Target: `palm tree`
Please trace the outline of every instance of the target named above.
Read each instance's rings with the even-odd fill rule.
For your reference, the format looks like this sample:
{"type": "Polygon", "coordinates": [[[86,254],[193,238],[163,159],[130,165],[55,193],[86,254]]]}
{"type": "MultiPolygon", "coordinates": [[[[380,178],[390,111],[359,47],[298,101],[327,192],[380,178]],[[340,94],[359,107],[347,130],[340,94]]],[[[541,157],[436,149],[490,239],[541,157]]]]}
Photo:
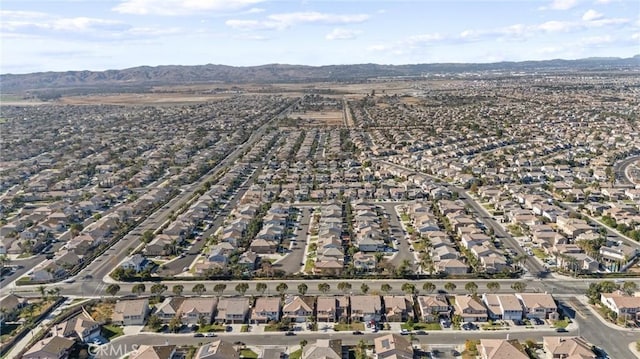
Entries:
{"type": "Polygon", "coordinates": [[[363,294],[367,294],[370,288],[369,287],[366,283],[363,283],[360,288],[360,289],[363,294]]]}
{"type": "Polygon", "coordinates": [[[180,284],[173,286],[172,291],[176,296],[181,296],[182,293],[184,289],[184,286],[180,284]]]}
{"type": "Polygon", "coordinates": [[[249,287],[248,283],[244,282],[243,282],[236,285],[235,289],[242,297],[245,294],[249,287]]]}
{"type": "Polygon", "coordinates": [[[279,283],[276,288],[276,291],[280,293],[280,295],[284,295],[284,294],[288,289],[288,285],[285,283],[279,283]]]}
{"type": "Polygon", "coordinates": [[[525,288],[526,288],[527,284],[523,282],[514,282],[511,286],[512,289],[517,292],[524,292],[525,288]]]}
{"type": "Polygon", "coordinates": [[[425,282],[423,285],[422,289],[428,293],[432,293],[436,288],[436,285],[430,282],[425,282]]]}
{"type": "Polygon", "coordinates": [[[491,281],[493,282],[488,282],[486,285],[490,292],[493,293],[497,292],[500,288],[500,284],[497,282],[491,281]]]}
{"type": "Polygon", "coordinates": [[[267,288],[267,284],[265,283],[259,282],[257,283],[256,284],[256,291],[260,293],[260,295],[263,295],[267,288]]]}
{"type": "Polygon", "coordinates": [[[132,288],[132,293],[133,293],[139,296],[143,293],[145,292],[146,288],[145,284],[141,283],[137,283],[139,284],[135,284],[132,288]]]}
{"type": "Polygon", "coordinates": [[[625,281],[623,285],[622,286],[622,290],[628,295],[632,296],[635,292],[637,289],[637,285],[635,282],[625,281]]]}
{"type": "Polygon", "coordinates": [[[416,289],[414,284],[410,283],[404,283],[401,288],[401,290],[405,292],[407,294],[414,294],[416,289]]]}
{"type": "Polygon", "coordinates": [[[38,285],[38,290],[40,294],[42,299],[45,300],[46,300],[47,296],[46,287],[44,285],[40,285],[39,287],[38,285]]]}
{"type": "Polygon", "coordinates": [[[205,292],[206,292],[206,288],[203,283],[199,283],[193,286],[192,291],[193,292],[200,296],[205,292]]]}
{"type": "Polygon", "coordinates": [[[347,282],[340,282],[339,284],[338,282],[337,288],[345,294],[350,291],[352,287],[351,283],[347,282]]]}
{"type": "Polygon", "coordinates": [[[59,298],[61,289],[59,288],[61,287],[54,287],[48,291],[49,295],[50,295],[56,298],[59,298]]]}
{"type": "Polygon", "coordinates": [[[357,345],[356,348],[356,359],[364,359],[368,358],[366,351],[368,346],[366,341],[364,340],[360,340],[357,345]]]}
{"type": "Polygon", "coordinates": [[[448,291],[446,292],[453,292],[457,287],[454,283],[450,282],[448,282],[444,284],[444,288],[448,291]]]}
{"type": "Polygon", "coordinates": [[[477,293],[478,285],[474,282],[469,282],[465,284],[465,291],[466,289],[469,293],[470,294],[474,295],[477,293]]]}
{"type": "Polygon", "coordinates": [[[226,284],[219,283],[214,285],[213,290],[218,296],[221,296],[224,291],[226,288],[226,284]]]}
{"type": "Polygon", "coordinates": [[[302,296],[304,296],[308,290],[308,286],[304,283],[302,283],[298,285],[297,290],[298,288],[298,293],[302,296]]]}
{"type": "Polygon", "coordinates": [[[383,283],[381,286],[380,290],[386,294],[387,294],[392,290],[392,286],[391,285],[387,283],[383,283]]]}
{"type": "Polygon", "coordinates": [[[120,290],[120,286],[117,284],[111,284],[106,287],[105,292],[112,296],[115,296],[120,290]]]}
{"type": "Polygon", "coordinates": [[[318,284],[318,290],[324,294],[326,294],[330,289],[330,285],[327,283],[322,283],[318,284]]]}

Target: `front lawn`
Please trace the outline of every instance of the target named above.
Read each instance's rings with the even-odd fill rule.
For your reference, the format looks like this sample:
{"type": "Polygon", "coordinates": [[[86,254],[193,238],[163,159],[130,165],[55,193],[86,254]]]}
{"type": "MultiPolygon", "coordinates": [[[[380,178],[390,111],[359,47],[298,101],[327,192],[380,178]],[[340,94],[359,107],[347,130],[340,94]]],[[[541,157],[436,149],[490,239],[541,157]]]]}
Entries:
{"type": "Polygon", "coordinates": [[[113,325],[103,325],[102,330],[102,336],[111,341],[113,339],[123,335],[124,334],[123,329],[122,327],[113,325]]]}
{"type": "Polygon", "coordinates": [[[291,359],[300,359],[302,355],[302,349],[299,349],[289,354],[288,358],[291,359]]]}
{"type": "Polygon", "coordinates": [[[249,349],[244,349],[240,350],[240,358],[258,359],[258,354],[249,349]]]}
{"type": "Polygon", "coordinates": [[[566,319],[555,321],[554,320],[553,326],[557,328],[565,328],[569,325],[570,321],[569,319],[565,318],[566,319]]]}
{"type": "Polygon", "coordinates": [[[223,325],[210,324],[210,325],[199,326],[197,332],[201,333],[214,332],[224,332],[227,328],[223,325]]]}
{"type": "Polygon", "coordinates": [[[334,330],[337,331],[353,331],[357,330],[364,331],[364,323],[360,323],[344,324],[339,323],[334,325],[334,330]]]}
{"type": "Polygon", "coordinates": [[[405,329],[410,331],[413,330],[442,330],[441,325],[437,322],[433,322],[429,323],[415,323],[411,325],[406,324],[408,323],[402,323],[400,328],[405,329]]]}

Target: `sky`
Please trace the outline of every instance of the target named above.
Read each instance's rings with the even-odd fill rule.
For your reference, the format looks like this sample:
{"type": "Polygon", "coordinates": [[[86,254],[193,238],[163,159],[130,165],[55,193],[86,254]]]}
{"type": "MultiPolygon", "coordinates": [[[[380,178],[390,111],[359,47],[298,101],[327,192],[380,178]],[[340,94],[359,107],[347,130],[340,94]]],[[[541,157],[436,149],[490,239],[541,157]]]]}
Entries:
{"type": "Polygon", "coordinates": [[[277,63],[284,64],[321,65],[366,63],[403,64],[449,62],[485,62],[580,58],[602,56],[630,57],[640,53],[640,1],[636,0],[448,0],[156,0],[2,0],[0,7],[0,73],[24,73],[50,71],[123,69],[136,66],[221,64],[236,66],[248,66],[277,63]]]}

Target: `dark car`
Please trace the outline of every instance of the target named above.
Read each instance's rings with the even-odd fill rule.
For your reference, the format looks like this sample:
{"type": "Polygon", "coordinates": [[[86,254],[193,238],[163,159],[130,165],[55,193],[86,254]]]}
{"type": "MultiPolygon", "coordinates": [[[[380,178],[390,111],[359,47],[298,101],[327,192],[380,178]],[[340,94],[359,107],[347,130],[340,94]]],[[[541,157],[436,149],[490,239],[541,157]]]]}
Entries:
{"type": "Polygon", "coordinates": [[[418,335],[428,335],[428,333],[426,331],[422,330],[419,330],[415,331],[415,334],[418,335]]]}
{"type": "Polygon", "coordinates": [[[351,333],[354,335],[363,335],[363,332],[358,330],[356,330],[351,333]]]}
{"type": "Polygon", "coordinates": [[[563,333],[569,332],[568,331],[568,330],[564,328],[556,328],[556,332],[563,333]]]}
{"type": "Polygon", "coordinates": [[[292,336],[297,335],[292,331],[287,331],[286,333],[285,331],[285,336],[292,336]]]}
{"type": "Polygon", "coordinates": [[[204,334],[202,333],[196,333],[192,336],[195,337],[204,337],[204,334]]]}

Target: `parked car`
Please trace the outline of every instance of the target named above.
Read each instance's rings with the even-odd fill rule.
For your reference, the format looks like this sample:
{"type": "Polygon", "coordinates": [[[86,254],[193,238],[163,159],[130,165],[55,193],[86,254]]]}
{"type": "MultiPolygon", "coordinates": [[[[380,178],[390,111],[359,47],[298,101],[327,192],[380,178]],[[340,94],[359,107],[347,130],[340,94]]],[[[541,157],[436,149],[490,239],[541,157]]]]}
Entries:
{"type": "Polygon", "coordinates": [[[212,332],[207,332],[209,333],[205,333],[205,337],[215,337],[216,335],[216,334],[212,332]]]}
{"type": "Polygon", "coordinates": [[[193,337],[204,337],[204,334],[200,333],[194,333],[193,337]]]}
{"type": "Polygon", "coordinates": [[[285,336],[292,336],[297,335],[292,331],[287,331],[286,333],[285,331],[285,336]]]}
{"type": "Polygon", "coordinates": [[[401,328],[400,334],[403,335],[408,335],[409,333],[409,331],[408,330],[403,328],[402,330],[401,328]]]}
{"type": "Polygon", "coordinates": [[[363,332],[358,330],[356,330],[351,333],[354,335],[363,335],[363,332]]]}

